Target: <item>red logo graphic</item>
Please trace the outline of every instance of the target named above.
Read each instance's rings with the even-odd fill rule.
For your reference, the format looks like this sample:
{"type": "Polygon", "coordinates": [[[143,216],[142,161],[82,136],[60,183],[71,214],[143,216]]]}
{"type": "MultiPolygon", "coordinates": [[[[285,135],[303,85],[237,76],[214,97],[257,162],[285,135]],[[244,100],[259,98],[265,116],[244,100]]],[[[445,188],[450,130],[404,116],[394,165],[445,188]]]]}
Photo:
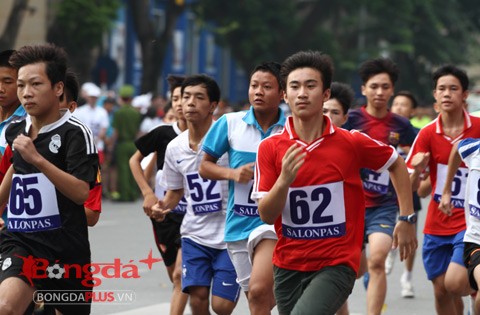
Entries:
{"type": "MultiPolygon", "coordinates": [[[[72,279],[70,278],[82,279],[81,283],[86,287],[94,287],[99,286],[102,282],[102,278],[110,279],[129,278],[140,278],[137,266],[132,259],[127,263],[122,263],[120,258],[115,258],[111,263],[104,263],[74,264],[63,264],[56,260],[54,264],[43,258],[37,258],[30,255],[26,257],[15,255],[23,260],[22,272],[19,274],[28,279],[31,286],[34,286],[34,279],[72,279]]],[[[150,271],[154,263],[162,262],[162,258],[153,258],[151,249],[146,259],[141,259],[137,262],[148,265],[147,266],[150,271]]]]}

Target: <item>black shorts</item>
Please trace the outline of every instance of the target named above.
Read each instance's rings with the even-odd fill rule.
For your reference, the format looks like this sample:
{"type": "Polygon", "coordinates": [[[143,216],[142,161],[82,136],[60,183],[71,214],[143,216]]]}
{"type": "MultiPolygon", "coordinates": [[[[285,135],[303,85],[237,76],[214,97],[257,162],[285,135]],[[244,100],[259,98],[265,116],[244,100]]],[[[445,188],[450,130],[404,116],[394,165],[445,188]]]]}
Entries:
{"type": "Polygon", "coordinates": [[[181,248],[181,239],[180,228],[184,215],[169,213],[163,222],[158,222],[151,219],[156,244],[159,251],[163,259],[166,266],[170,266],[174,264],[176,260],[178,250],[181,248]],[[162,251],[160,244],[165,245],[166,249],[165,251],[162,251]]]}
{"type": "Polygon", "coordinates": [[[480,245],[479,245],[475,243],[465,242],[464,253],[464,263],[468,270],[468,276],[470,285],[473,290],[478,291],[478,287],[474,277],[474,270],[476,266],[480,265],[480,245]]]}
{"type": "MultiPolygon", "coordinates": [[[[44,300],[45,305],[49,308],[53,307],[64,314],[90,314],[91,302],[86,300],[86,298],[92,290],[91,272],[85,273],[81,268],[77,268],[78,273],[69,268],[69,275],[67,279],[63,263],[32,256],[31,253],[20,245],[10,245],[4,247],[0,259],[0,282],[11,277],[16,277],[21,279],[29,285],[35,287],[36,291],[36,296],[49,292],[49,297],[53,296],[60,297],[57,300],[53,299],[49,301],[44,300]]],[[[70,263],[69,266],[78,266],[89,265],[88,261],[83,264],[78,264],[70,263]]]]}

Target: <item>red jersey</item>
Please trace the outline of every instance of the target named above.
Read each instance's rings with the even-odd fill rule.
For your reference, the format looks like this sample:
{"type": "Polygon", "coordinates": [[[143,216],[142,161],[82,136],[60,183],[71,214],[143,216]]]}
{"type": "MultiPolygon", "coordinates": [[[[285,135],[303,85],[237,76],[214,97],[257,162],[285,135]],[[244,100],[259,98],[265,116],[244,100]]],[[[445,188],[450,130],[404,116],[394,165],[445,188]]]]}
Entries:
{"type": "MultiPolygon", "coordinates": [[[[102,190],[101,173],[99,168],[98,170],[97,177],[93,188],[89,191],[89,195],[87,199],[83,205],[93,211],[101,212],[102,207],[101,204],[102,190]]],[[[0,183],[2,182],[4,177],[10,166],[12,164],[11,159],[13,155],[12,151],[9,145],[7,145],[4,154],[1,159],[0,164],[0,183]]]]}
{"type": "Polygon", "coordinates": [[[268,193],[281,173],[282,159],[289,147],[295,143],[301,145],[307,153],[305,164],[301,167],[295,180],[290,186],[285,208],[275,223],[275,228],[278,238],[273,257],[273,262],[276,266],[290,270],[309,271],[317,271],[324,267],[343,264],[349,266],[357,272],[359,265],[361,250],[364,234],[365,201],[359,169],[364,167],[379,171],[386,170],[399,157],[394,149],[358,131],[348,131],[334,126],[328,118],[324,116],[325,130],[322,136],[311,143],[306,143],[299,139],[294,129],[292,117],[289,117],[283,131],[262,141],[259,146],[255,171],[255,179],[252,198],[259,199],[268,193]]]}
{"type": "Polygon", "coordinates": [[[89,191],[89,195],[87,199],[84,204],[84,208],[85,207],[93,211],[101,212],[102,208],[102,185],[101,176],[100,165],[99,168],[97,172],[97,177],[93,188],[89,191]]]}
{"type": "Polygon", "coordinates": [[[0,183],[2,182],[9,168],[12,163],[11,161],[13,154],[13,153],[9,145],[6,146],[6,147],[3,155],[0,162],[0,183]]]}
{"type": "Polygon", "coordinates": [[[463,132],[460,135],[453,139],[444,134],[441,121],[441,114],[433,121],[421,129],[411,149],[406,161],[409,172],[414,172],[411,163],[412,158],[416,153],[423,152],[430,152],[430,157],[428,166],[432,185],[432,197],[429,204],[424,229],[424,234],[441,235],[452,235],[466,229],[464,209],[464,203],[466,183],[468,171],[464,163],[461,164],[454,178],[452,188],[452,202],[455,207],[451,216],[444,215],[438,208],[445,182],[449,157],[453,144],[465,138],[480,138],[480,118],[469,115],[464,109],[464,115],[465,119],[463,132]]]}

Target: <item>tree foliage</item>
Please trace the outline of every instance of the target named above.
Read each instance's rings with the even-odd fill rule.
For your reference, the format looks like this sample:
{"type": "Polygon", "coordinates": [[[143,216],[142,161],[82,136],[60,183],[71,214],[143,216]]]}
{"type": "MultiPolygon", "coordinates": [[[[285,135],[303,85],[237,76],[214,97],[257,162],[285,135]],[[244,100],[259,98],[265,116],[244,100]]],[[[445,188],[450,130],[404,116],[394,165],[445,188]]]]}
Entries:
{"type": "Polygon", "coordinates": [[[47,41],[54,43],[65,48],[69,56],[70,63],[74,69],[79,75],[80,81],[90,80],[90,71],[95,61],[95,58],[101,48],[102,41],[102,37],[110,28],[117,15],[117,11],[121,4],[119,0],[66,0],[62,1],[58,1],[53,9],[54,20],[50,25],[47,34],[47,41]]]}
{"type": "Polygon", "coordinates": [[[478,36],[480,32],[480,2],[476,0],[455,1],[449,0],[408,0],[396,1],[374,0],[339,0],[335,1],[317,0],[296,0],[288,1],[266,0],[247,0],[231,1],[203,0],[196,2],[194,9],[201,21],[209,21],[208,26],[215,32],[218,42],[231,50],[233,55],[248,73],[258,61],[269,60],[281,61],[293,52],[308,49],[325,51],[334,58],[336,70],[335,79],[353,84],[354,88],[359,88],[357,73],[359,64],[366,59],[382,56],[390,57],[400,65],[401,73],[396,89],[409,89],[425,100],[429,100],[431,92],[431,72],[434,67],[443,63],[468,64],[472,59],[472,51],[478,52],[479,48],[478,36]]]}

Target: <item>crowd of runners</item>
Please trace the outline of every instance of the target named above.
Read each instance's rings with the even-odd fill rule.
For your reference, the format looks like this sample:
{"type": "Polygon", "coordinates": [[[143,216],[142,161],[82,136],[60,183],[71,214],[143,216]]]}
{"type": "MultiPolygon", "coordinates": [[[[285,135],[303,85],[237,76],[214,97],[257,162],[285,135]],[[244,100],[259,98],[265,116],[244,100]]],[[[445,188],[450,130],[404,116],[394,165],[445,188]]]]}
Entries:
{"type": "Polygon", "coordinates": [[[142,195],[144,213],[151,222],[154,238],[173,286],[170,314],[183,314],[188,302],[193,314],[232,314],[240,295],[246,296],[251,314],[269,314],[276,305],[279,314],[349,314],[348,299],[357,278],[363,277],[367,294],[367,314],[381,314],[387,291],[387,276],[395,259],[405,260],[405,268],[400,280],[402,297],[413,298],[412,271],[417,246],[421,248],[424,268],[432,284],[436,314],[464,314],[463,296],[471,296],[471,314],[480,312],[480,300],[476,294],[480,277],[480,164],[480,119],[467,112],[469,80],[465,71],[453,65],[440,65],[432,75],[432,88],[438,117],[420,129],[413,127],[409,119],[417,106],[416,98],[408,91],[395,92],[395,84],[401,74],[395,62],[386,58],[370,59],[360,64],[361,91],[366,103],[357,108],[352,86],[334,81],[333,58],[318,51],[298,51],[279,63],[271,61],[256,65],[249,77],[248,105],[244,110],[230,112],[223,106],[219,84],[208,75],[169,76],[169,103],[161,110],[163,121],[134,104],[134,87],[127,85],[118,90],[119,109],[115,98],[108,97],[99,105],[100,88],[91,83],[80,86],[74,73],[68,69],[68,57],[62,48],[49,44],[0,52],[0,144],[1,162],[0,209],[3,213],[0,236],[0,314],[90,314],[91,302],[38,303],[33,296],[38,289],[85,294],[94,288],[88,268],[79,276],[45,277],[49,266],[89,265],[91,257],[87,230],[100,219],[102,193],[113,200],[131,201],[142,195]],[[421,197],[431,196],[424,227],[416,225],[421,197]],[[28,273],[27,257],[50,262],[42,267],[35,266],[37,278],[28,273]],[[424,244],[417,244],[417,229],[424,233],[424,244]],[[104,186],[101,174],[108,174],[108,190],[104,186]],[[77,109],[79,94],[86,104],[77,109]]]}

